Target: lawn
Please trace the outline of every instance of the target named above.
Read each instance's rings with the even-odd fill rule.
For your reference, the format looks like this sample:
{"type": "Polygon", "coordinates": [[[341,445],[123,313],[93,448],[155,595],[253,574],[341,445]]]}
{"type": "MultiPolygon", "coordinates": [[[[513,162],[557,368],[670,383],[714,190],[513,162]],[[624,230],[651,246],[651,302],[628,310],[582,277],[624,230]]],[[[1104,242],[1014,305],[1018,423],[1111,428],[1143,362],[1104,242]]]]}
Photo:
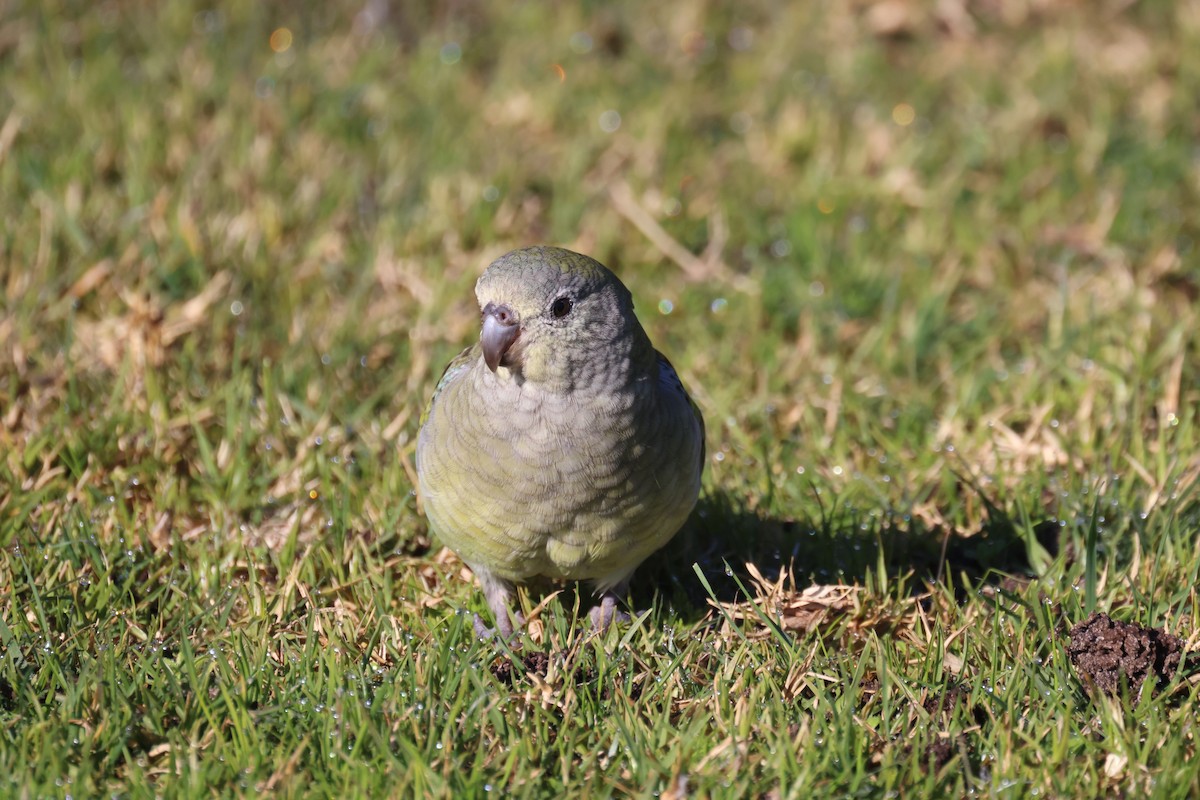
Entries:
{"type": "Polygon", "coordinates": [[[1072,662],[1070,629],[1096,611],[1200,644],[1200,266],[1200,3],[1047,0],[563,4],[357,2],[206,4],[0,1],[0,795],[15,796],[859,797],[1197,797],[1197,661],[1104,692],[1072,662]],[[413,486],[418,419],[445,362],[479,334],[473,281],[495,256],[535,242],[566,246],[605,261],[632,290],[643,325],[676,366],[706,416],[708,458],[701,501],[684,531],[637,573],[633,622],[596,636],[585,626],[590,597],[564,585],[522,595],[531,625],[512,646],[475,639],[471,615],[486,608],[468,570],[430,534],[413,486]]]}

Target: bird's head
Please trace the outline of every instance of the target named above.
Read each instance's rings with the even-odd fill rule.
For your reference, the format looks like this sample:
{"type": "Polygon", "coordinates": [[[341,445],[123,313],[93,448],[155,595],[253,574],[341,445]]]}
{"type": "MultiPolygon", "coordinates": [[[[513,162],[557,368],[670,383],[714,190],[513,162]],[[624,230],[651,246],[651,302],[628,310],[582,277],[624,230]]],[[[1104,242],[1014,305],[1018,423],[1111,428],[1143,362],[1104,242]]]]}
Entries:
{"type": "Polygon", "coordinates": [[[630,292],[610,270],[587,256],[555,247],[532,247],[508,253],[491,264],[477,282],[476,293],[482,314],[480,342],[486,366],[497,375],[503,367],[518,380],[531,382],[549,390],[563,391],[615,376],[604,374],[629,369],[630,364],[653,358],[653,350],[634,314],[630,292]]]}

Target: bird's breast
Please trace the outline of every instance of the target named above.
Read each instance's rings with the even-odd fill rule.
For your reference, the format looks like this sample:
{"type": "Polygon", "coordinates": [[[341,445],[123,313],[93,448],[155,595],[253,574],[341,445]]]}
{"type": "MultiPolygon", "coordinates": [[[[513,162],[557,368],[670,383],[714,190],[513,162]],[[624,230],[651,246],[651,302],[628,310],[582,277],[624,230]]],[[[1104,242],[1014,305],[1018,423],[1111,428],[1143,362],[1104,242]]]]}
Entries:
{"type": "MultiPolygon", "coordinates": [[[[423,455],[425,506],[438,533],[470,563],[481,563],[508,579],[518,580],[536,575],[582,579],[620,572],[626,560],[634,565],[676,532],[695,502],[699,478],[699,444],[690,410],[663,406],[652,382],[639,382],[628,390],[596,394],[558,395],[511,384],[498,391],[468,391],[445,399],[471,408],[447,434],[433,433],[423,455]]],[[[446,420],[431,416],[429,426],[447,426],[446,420]]]]}

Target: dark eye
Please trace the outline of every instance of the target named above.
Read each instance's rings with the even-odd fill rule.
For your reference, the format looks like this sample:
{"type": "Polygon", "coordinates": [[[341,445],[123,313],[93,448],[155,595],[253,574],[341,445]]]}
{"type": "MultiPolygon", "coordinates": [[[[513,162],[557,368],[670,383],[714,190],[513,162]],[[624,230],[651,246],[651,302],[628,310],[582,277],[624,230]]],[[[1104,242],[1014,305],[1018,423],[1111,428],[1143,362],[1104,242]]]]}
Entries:
{"type": "Polygon", "coordinates": [[[573,303],[569,297],[559,297],[553,303],[551,307],[551,313],[553,317],[557,319],[562,318],[569,314],[573,307],[573,303]]]}

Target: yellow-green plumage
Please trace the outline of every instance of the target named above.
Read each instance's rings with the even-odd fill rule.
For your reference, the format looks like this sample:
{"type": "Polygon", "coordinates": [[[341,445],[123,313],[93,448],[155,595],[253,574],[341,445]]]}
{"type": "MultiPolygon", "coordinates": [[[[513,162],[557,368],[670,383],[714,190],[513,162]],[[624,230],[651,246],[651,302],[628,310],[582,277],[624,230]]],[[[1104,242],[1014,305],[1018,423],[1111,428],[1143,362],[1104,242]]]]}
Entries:
{"type": "Polygon", "coordinates": [[[635,567],[678,532],[697,500],[703,463],[703,422],[667,360],[654,349],[634,315],[631,296],[616,276],[592,259],[563,249],[538,247],[515,251],[492,263],[475,289],[483,315],[481,341],[458,356],[447,368],[426,411],[417,445],[417,470],[424,508],[435,531],[478,575],[502,635],[512,632],[507,614],[514,584],[538,577],[591,581],[604,597],[597,621],[606,625],[635,567]]]}

